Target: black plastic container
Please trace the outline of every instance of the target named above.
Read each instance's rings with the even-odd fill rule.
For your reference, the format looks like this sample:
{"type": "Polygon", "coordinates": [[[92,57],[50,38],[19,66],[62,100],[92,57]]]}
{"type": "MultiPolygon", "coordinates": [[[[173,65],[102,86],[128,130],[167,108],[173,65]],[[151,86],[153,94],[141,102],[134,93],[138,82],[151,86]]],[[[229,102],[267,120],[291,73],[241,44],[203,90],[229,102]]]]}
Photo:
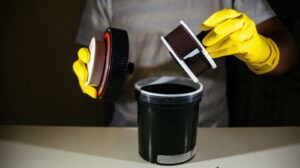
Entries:
{"type": "Polygon", "coordinates": [[[171,165],[183,163],[192,159],[196,151],[196,140],[198,117],[199,103],[201,99],[203,87],[201,83],[195,83],[190,79],[178,77],[167,77],[148,78],[140,81],[135,84],[136,96],[138,103],[138,127],[139,149],[139,153],[142,158],[152,163],[171,165]]]}

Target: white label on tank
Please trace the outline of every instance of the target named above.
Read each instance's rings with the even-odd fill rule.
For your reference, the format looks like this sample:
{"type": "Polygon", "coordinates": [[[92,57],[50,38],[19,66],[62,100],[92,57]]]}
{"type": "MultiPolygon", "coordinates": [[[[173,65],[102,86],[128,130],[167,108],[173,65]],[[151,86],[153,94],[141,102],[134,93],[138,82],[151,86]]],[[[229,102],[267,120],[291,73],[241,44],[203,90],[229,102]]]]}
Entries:
{"type": "Polygon", "coordinates": [[[194,149],[185,153],[177,155],[157,155],[157,162],[161,164],[174,164],[181,163],[187,161],[193,157],[195,155],[196,151],[196,147],[194,147],[194,149]]]}

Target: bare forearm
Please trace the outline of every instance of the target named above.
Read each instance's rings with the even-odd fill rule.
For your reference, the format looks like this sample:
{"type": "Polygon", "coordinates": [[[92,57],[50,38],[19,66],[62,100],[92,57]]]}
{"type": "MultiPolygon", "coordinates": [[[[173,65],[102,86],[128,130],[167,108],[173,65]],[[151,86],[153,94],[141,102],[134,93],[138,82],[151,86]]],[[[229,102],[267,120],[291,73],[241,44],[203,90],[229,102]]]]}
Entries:
{"type": "Polygon", "coordinates": [[[272,39],[277,45],[279,49],[280,53],[279,63],[278,64],[274,70],[269,73],[269,74],[274,75],[281,75],[287,72],[296,62],[297,54],[297,50],[295,42],[292,36],[289,32],[280,22],[277,18],[273,18],[268,20],[261,25],[261,24],[257,26],[259,33],[263,35],[272,39]]]}
{"type": "Polygon", "coordinates": [[[285,34],[283,38],[281,39],[274,37],[270,37],[274,40],[278,47],[280,52],[280,57],[279,62],[277,66],[270,74],[275,75],[279,75],[283,74],[289,70],[289,69],[295,65],[297,56],[297,51],[295,43],[293,38],[290,34],[289,32],[281,32],[285,34]]]}

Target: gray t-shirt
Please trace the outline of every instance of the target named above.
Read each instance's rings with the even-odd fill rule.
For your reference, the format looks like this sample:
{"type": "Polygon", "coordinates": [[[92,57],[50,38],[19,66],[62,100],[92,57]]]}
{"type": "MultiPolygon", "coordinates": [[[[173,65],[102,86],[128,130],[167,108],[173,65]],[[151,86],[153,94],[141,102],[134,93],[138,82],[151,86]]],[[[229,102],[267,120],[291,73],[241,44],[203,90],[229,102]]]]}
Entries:
{"type": "MultiPolygon", "coordinates": [[[[258,24],[276,15],[265,0],[168,0],[88,0],[82,18],[77,37],[77,42],[86,46],[88,46],[92,37],[96,37],[99,41],[107,27],[113,27],[123,29],[128,32],[130,45],[130,50],[129,61],[135,63],[135,70],[134,74],[127,77],[123,92],[120,98],[115,104],[115,110],[113,120],[110,126],[136,126],[137,122],[137,104],[134,95],[134,83],[145,78],[155,76],[187,76],[168,53],[168,51],[162,43],[160,39],[160,35],[165,35],[179,25],[179,21],[183,20],[196,35],[200,32],[199,28],[202,22],[206,20],[209,16],[218,11],[225,8],[232,8],[245,13],[258,24]]],[[[204,91],[202,101],[200,102],[199,115],[199,126],[210,127],[223,126],[227,126],[228,115],[226,99],[226,74],[224,58],[215,59],[218,68],[214,70],[209,70],[199,77],[200,82],[204,85],[204,91]]]]}

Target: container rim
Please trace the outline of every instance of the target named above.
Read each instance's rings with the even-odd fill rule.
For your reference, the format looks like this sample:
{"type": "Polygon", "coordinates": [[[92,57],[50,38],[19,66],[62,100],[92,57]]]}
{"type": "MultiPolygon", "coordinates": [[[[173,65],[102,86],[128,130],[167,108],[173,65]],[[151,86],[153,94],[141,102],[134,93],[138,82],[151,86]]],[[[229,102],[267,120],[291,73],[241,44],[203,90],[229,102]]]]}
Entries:
{"type": "Polygon", "coordinates": [[[141,80],[136,83],[135,84],[135,89],[140,92],[140,93],[148,96],[159,97],[179,97],[192,96],[201,93],[203,89],[203,85],[199,82],[196,83],[192,80],[188,78],[173,76],[165,76],[161,77],[152,77],[141,80]],[[151,85],[160,84],[164,84],[166,83],[181,84],[187,86],[189,86],[195,88],[195,91],[190,92],[186,93],[176,94],[171,94],[155,93],[143,90],[142,87],[151,85]]]}

